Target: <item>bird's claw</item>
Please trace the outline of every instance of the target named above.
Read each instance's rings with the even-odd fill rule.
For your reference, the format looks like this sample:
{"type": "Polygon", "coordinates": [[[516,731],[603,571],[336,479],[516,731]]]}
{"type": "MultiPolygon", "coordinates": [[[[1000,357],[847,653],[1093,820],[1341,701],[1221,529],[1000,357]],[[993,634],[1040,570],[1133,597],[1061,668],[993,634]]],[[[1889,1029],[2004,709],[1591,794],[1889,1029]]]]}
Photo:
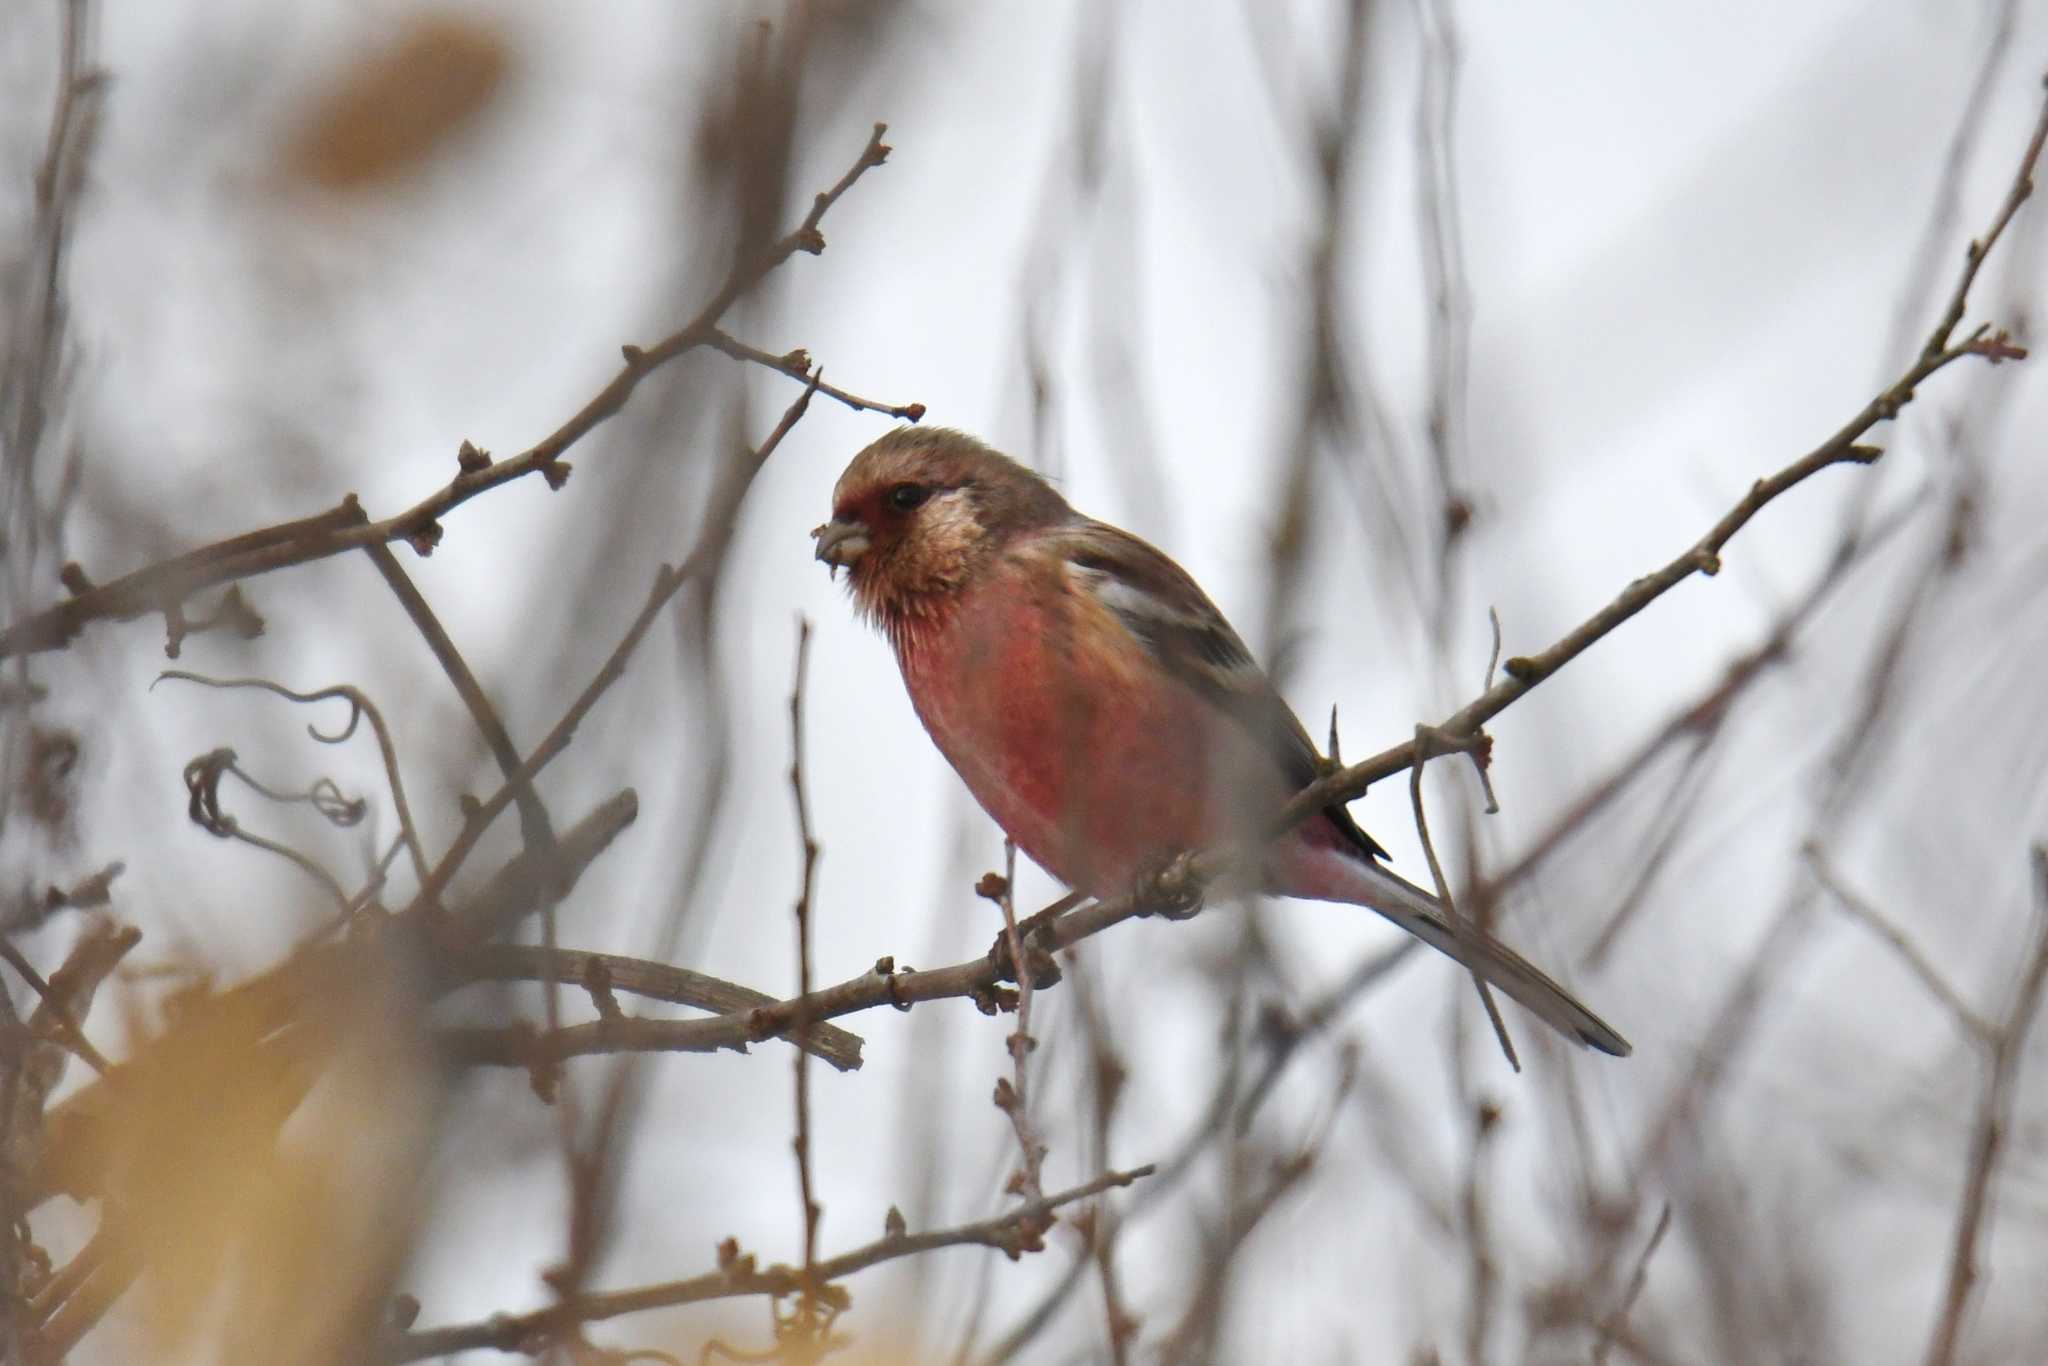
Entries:
{"type": "MultiPolygon", "coordinates": [[[[1035,928],[1028,919],[1019,929],[1019,939],[1031,971],[1031,985],[1034,990],[1055,985],[1062,980],[1062,973],[1052,955],[1036,943],[1032,932],[1035,928]]],[[[1008,928],[998,932],[986,959],[996,969],[1003,980],[1016,981],[1021,980],[1012,950],[1008,928]]]]}
{"type": "Polygon", "coordinates": [[[1195,871],[1193,855],[1183,852],[1160,860],[1141,872],[1135,880],[1133,894],[1140,908],[1138,914],[1178,921],[1192,918],[1203,909],[1206,887],[1195,871]]]}

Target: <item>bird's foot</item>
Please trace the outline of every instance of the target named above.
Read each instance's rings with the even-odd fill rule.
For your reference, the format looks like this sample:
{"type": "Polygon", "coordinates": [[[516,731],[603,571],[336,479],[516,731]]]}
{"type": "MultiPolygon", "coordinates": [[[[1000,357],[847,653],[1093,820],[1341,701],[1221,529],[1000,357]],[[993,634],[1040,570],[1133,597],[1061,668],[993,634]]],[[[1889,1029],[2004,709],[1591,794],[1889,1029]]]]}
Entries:
{"type": "MultiPolygon", "coordinates": [[[[1086,898],[1080,893],[1071,893],[1016,923],[1014,944],[1022,947],[1024,958],[1031,967],[1031,987],[1050,986],[1061,980],[1061,972],[1051,956],[1050,945],[1039,937],[1060,915],[1086,898]]],[[[1010,926],[1006,923],[1005,928],[998,933],[987,955],[989,961],[1007,980],[1020,981],[1010,926]]],[[[1008,878],[990,872],[977,884],[976,893],[1003,906],[1006,917],[1011,914],[1011,888],[1008,878]]]]}
{"type": "MultiPolygon", "coordinates": [[[[1052,955],[1033,938],[1034,922],[1046,913],[1041,913],[1021,923],[1018,928],[1017,942],[1022,945],[1025,959],[1031,970],[1030,984],[1034,990],[1055,985],[1062,980],[1062,973],[1052,955]]],[[[989,963],[995,967],[1003,980],[1021,981],[1007,927],[998,932],[986,956],[989,963]]]]}
{"type": "Polygon", "coordinates": [[[1140,907],[1139,914],[1175,920],[1189,920],[1203,908],[1206,886],[1196,868],[1194,855],[1187,851],[1158,858],[1149,863],[1134,880],[1133,894],[1140,907]]]}

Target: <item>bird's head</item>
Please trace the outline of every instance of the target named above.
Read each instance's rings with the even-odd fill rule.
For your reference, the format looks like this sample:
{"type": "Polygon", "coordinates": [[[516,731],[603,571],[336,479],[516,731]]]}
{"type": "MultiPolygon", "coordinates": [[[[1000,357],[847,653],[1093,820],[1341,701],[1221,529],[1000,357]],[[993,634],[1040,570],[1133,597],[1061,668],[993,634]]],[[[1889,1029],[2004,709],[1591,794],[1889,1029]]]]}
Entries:
{"type": "Polygon", "coordinates": [[[886,625],[933,611],[967,583],[975,569],[1014,535],[1068,521],[1075,515],[1058,492],[1036,474],[964,433],[941,428],[905,427],[886,434],[857,454],[839,479],[833,493],[832,520],[813,530],[817,560],[849,571],[849,587],[861,612],[886,625]]]}

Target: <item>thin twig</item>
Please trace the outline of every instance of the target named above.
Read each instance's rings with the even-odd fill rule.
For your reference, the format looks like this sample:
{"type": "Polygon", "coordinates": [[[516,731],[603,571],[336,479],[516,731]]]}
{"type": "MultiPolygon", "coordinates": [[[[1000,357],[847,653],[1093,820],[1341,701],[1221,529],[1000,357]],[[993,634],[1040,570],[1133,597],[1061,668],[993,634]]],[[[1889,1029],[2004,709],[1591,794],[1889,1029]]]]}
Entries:
{"type": "MultiPolygon", "coordinates": [[[[623,676],[628,664],[663,609],[684,586],[693,580],[709,564],[709,547],[701,547],[677,566],[661,566],[646,600],[613,651],[587,685],[509,781],[471,813],[438,864],[433,867],[413,905],[417,907],[433,905],[496,817],[509,805],[520,783],[528,784],[569,746],[579,725],[609,689],[623,676]]],[[[806,412],[815,387],[809,385],[785,411],[777,425],[755,453],[754,464],[758,470],[806,412]]]]}
{"type": "MultiPolygon", "coordinates": [[[[1041,1172],[1047,1146],[1036,1136],[1029,1114],[1028,1058],[1037,1045],[1030,1031],[1030,1015],[1037,971],[1027,958],[1024,937],[1020,935],[1014,908],[1015,844],[1005,838],[1005,869],[1000,878],[985,878],[977,889],[979,894],[998,903],[1004,922],[1003,939],[1015,970],[1017,993],[1014,1030],[1005,1038],[1012,1065],[1011,1077],[997,1079],[993,1102],[1008,1118],[1019,1147],[1021,1163],[1006,1185],[1006,1190],[1032,1203],[1042,1200],[1041,1172]]],[[[1049,1217],[1043,1225],[1021,1225],[1022,1236],[1029,1251],[1042,1248],[1042,1236],[1051,1223],[1049,1217]]]]}
{"type": "Polygon", "coordinates": [[[536,472],[557,486],[569,473],[561,457],[592,430],[620,412],[639,384],[661,366],[707,343],[725,313],[764,278],[798,252],[817,254],[825,245],[819,227],[826,213],[869,168],[882,164],[891,150],[882,140],[886,125],[877,124],[857,160],[831,188],[819,195],[798,226],[760,252],[735,262],[723,285],[684,327],[652,346],[625,346],[623,367],[608,384],[557,429],[518,456],[493,463],[471,447],[461,469],[447,484],[392,517],[371,521],[352,494],[329,512],[232,538],[153,564],[79,593],[0,631],[0,658],[60,648],[91,622],[179,610],[186,598],[204,588],[381,544],[403,541],[429,552],[443,534],[439,519],[476,496],[536,472]]]}
{"type": "Polygon", "coordinates": [[[2048,845],[2037,845],[2032,854],[2035,942],[2023,976],[2005,1016],[1987,1040],[1990,1071],[1983,1088],[1969,1145],[1969,1160],[1958,1208],[1941,1306],[1926,1358],[1927,1366],[1953,1366],[1965,1318],[1980,1276],[1978,1256],[1992,1213],[1992,1191],[2011,1125],[2017,1098],[2020,1064],[2028,1037],[2039,1014],[2048,980],[2048,845]]]}
{"type": "Polygon", "coordinates": [[[367,554],[429,647],[469,713],[504,778],[519,809],[525,843],[539,852],[551,847],[555,836],[547,812],[531,782],[520,782],[521,758],[508,730],[471,668],[421,593],[386,544],[379,542],[365,547],[367,554]]]}
{"type": "Polygon", "coordinates": [[[1213,1353],[1213,1334],[1224,1303],[1224,1294],[1241,1246],[1298,1184],[1314,1169],[1315,1154],[1313,1146],[1272,1162],[1261,1187],[1227,1220],[1215,1245],[1207,1249],[1199,1278],[1183,1316],[1159,1344],[1157,1359],[1166,1366],[1192,1359],[1208,1359],[1213,1353]]]}
{"type": "Polygon", "coordinates": [[[96,1272],[107,1259],[115,1239],[104,1225],[69,1261],[55,1271],[36,1292],[29,1304],[30,1320],[35,1325],[46,1323],[96,1272]]]}
{"type": "Polygon", "coordinates": [[[39,1012],[44,1010],[67,1048],[104,1077],[112,1071],[112,1065],[91,1042],[70,1012],[69,1003],[58,994],[9,939],[0,936],[0,959],[8,963],[34,991],[42,1002],[39,1012]]]}
{"type": "Polygon", "coordinates": [[[234,749],[222,747],[191,760],[182,773],[190,795],[189,814],[194,823],[216,837],[235,840],[284,858],[320,885],[341,910],[353,910],[352,900],[337,878],[316,859],[285,844],[251,832],[221,807],[219,785],[224,776],[235,776],[264,798],[281,803],[309,802],[331,819],[351,825],[354,818],[341,818],[325,800],[319,785],[305,794],[277,792],[240,769],[234,749]]]}
{"type": "MultiPolygon", "coordinates": [[[[543,980],[551,972],[566,984],[590,991],[617,991],[720,1014],[774,1004],[776,997],[705,973],[654,960],[574,949],[547,950],[537,945],[485,943],[447,957],[438,968],[460,982],[543,980]]],[[[858,1055],[859,1041],[855,1036],[818,1025],[821,1036],[834,1035],[858,1055]]]]}
{"type": "MultiPolygon", "coordinates": [[[[1446,922],[1455,934],[1463,934],[1467,928],[1465,918],[1456,906],[1430,834],[1422,793],[1422,777],[1429,757],[1435,753],[1435,737],[1425,733],[1427,727],[1418,727],[1416,744],[1420,758],[1409,770],[1409,790],[1415,823],[1446,922]]],[[[1475,966],[1468,971],[1506,1059],[1517,1074],[1521,1071],[1518,1055],[1488,983],[1475,966]]]]}
{"type": "Polygon", "coordinates": [[[1630,1311],[1646,1286],[1649,1263],[1668,1232],[1672,1221],[1672,1205],[1667,1201],[1663,1206],[1652,1233],[1634,1267],[1621,1300],[1610,1314],[1602,1319],[1591,1353],[1592,1366],[1605,1366],[1612,1346],[1625,1327],[1630,1311]]]}
{"type": "Polygon", "coordinates": [[[2033,174],[2048,139],[2048,108],[2044,108],[2003,202],[1988,231],[1968,245],[1964,267],[1942,317],[1923,347],[1921,358],[1923,364],[1954,354],[1951,340],[1967,309],[1968,296],[1983,265],[2018,211],[2034,191],[2033,174]]]}
{"type": "MultiPolygon", "coordinates": [[[[554,858],[556,842],[552,822],[532,780],[522,778],[522,760],[505,724],[450,635],[388,546],[380,542],[364,547],[367,554],[430,649],[464,705],[498,768],[518,810],[523,843],[541,869],[543,894],[539,906],[542,946],[551,952],[560,946],[552,875],[546,870],[554,858]]],[[[557,1121],[574,1191],[586,1188],[575,1155],[575,1134],[580,1120],[573,1090],[555,1088],[557,1121]]],[[[560,981],[545,977],[540,984],[545,1027],[552,1032],[562,1027],[560,981]]],[[[581,1204],[572,1200],[572,1223],[581,1204]]]]}
{"type": "MultiPolygon", "coordinates": [[[[801,348],[781,355],[772,354],[742,342],[720,329],[713,329],[707,340],[711,347],[737,360],[754,363],[793,379],[809,381],[813,367],[809,353],[801,348]]],[[[830,384],[818,382],[816,390],[856,411],[872,411],[916,423],[926,414],[926,405],[918,402],[902,405],[892,405],[862,398],[830,384]]]]}
{"type": "MultiPolygon", "coordinates": [[[[829,1329],[832,1314],[819,1293],[822,1285],[817,1276],[817,1236],[822,1210],[815,1193],[811,1161],[811,1121],[809,1079],[810,1048],[817,1022],[805,1017],[795,1030],[795,1133],[792,1145],[796,1161],[802,1231],[803,1265],[794,1324],[801,1345],[813,1350],[821,1333],[829,1329]]],[[[799,615],[793,682],[789,705],[792,759],[788,774],[796,820],[801,864],[800,892],[794,906],[800,995],[809,995],[811,987],[811,919],[819,846],[812,831],[803,770],[804,738],[803,710],[811,627],[807,619],[799,615]]]]}
{"type": "MultiPolygon", "coordinates": [[[[1923,382],[1967,356],[1994,363],[2024,358],[2025,352],[2002,334],[1979,330],[1957,343],[1925,351],[1892,383],[1819,445],[1770,476],[1760,480],[1689,548],[1660,568],[1631,582],[1611,601],[1541,652],[1508,658],[1502,666],[1508,675],[1432,729],[1445,738],[1479,737],[1485,724],[1669,591],[1696,574],[1716,575],[1724,548],[1764,507],[1819,473],[1837,465],[1870,465],[1884,452],[1859,442],[1878,423],[1894,420],[1917,396],[1923,382]]],[[[1288,830],[1330,805],[1360,796],[1375,782],[1404,771],[1418,759],[1418,744],[1412,739],[1317,780],[1288,803],[1274,824],[1288,830]]],[[[1959,317],[1979,268],[2026,194],[2048,130],[2048,102],[2044,104],[2014,184],[1982,248],[1972,252],[1949,309],[1959,317]]],[[[1221,862],[1204,860],[1195,871],[1213,876],[1221,862]]],[[[1934,338],[1945,339],[1954,331],[1951,323],[1937,327],[1934,338]]]]}
{"type": "MultiPolygon", "coordinates": [[[[629,1054],[747,1052],[751,1044],[779,1038],[794,1044],[797,1024],[751,1036],[744,1022],[757,1006],[715,1019],[669,1019],[623,1014],[618,1017],[567,1025],[549,1033],[521,1022],[503,1026],[447,1026],[433,1032],[440,1056],[455,1065],[512,1067],[551,1073],[563,1063],[578,1057],[620,1056],[629,1054]]],[[[819,1023],[804,1050],[839,1071],[859,1070],[863,1063],[863,1040],[856,1034],[819,1023]]],[[[791,1004],[764,998],[773,1007],[791,1004]]]]}
{"type": "MultiPolygon", "coordinates": [[[[363,942],[313,943],[263,974],[190,1004],[173,1029],[136,1050],[116,1071],[148,1066],[152,1058],[226,1015],[243,1013],[281,1025],[290,1020],[308,997],[316,997],[336,980],[351,980],[370,966],[387,969],[392,954],[414,953],[428,961],[445,935],[459,944],[500,935],[537,908],[541,869],[524,849],[486,878],[470,897],[434,918],[420,912],[396,914],[383,923],[380,934],[363,942]]],[[[23,1208],[30,1209],[57,1192],[85,1197],[101,1193],[109,1152],[90,1138],[112,1100],[110,1078],[86,1085],[50,1112],[42,1165],[25,1184],[23,1208]]],[[[638,817],[638,796],[628,788],[603,801],[561,835],[558,851],[562,893],[638,817]]],[[[428,995],[449,989],[454,982],[423,982],[428,995]]]]}
{"type": "MultiPolygon", "coordinates": [[[[404,1363],[479,1348],[520,1353],[574,1325],[678,1305],[745,1296],[786,1296],[799,1293],[801,1272],[781,1264],[758,1270],[753,1259],[732,1248],[721,1269],[698,1277],[630,1290],[590,1295],[526,1315],[501,1315],[479,1323],[403,1334],[391,1343],[384,1360],[404,1363]]],[[[924,1234],[891,1231],[879,1240],[818,1263],[814,1271],[822,1285],[893,1260],[958,1245],[996,1248],[1015,1258],[1022,1253],[1019,1230],[1056,1210],[1150,1176],[1156,1168],[1150,1165],[1112,1172],[985,1220],[924,1234]]]]}
{"type": "Polygon", "coordinates": [[[44,1361],[58,1364],[113,1308],[143,1271],[143,1258],[133,1246],[116,1239],[98,1260],[88,1263],[67,1297],[54,1307],[35,1339],[44,1361]]]}
{"type": "Polygon", "coordinates": [[[1336,986],[1311,1003],[1284,1031],[1275,1035],[1263,1070],[1251,1085],[1238,1109],[1234,1124],[1239,1134],[1244,1133],[1292,1059],[1297,1056],[1302,1045],[1330,1027],[1348,1008],[1373,987],[1387,979],[1396,968],[1424,946],[1421,940],[1405,935],[1400,941],[1365,958],[1336,986]]]}
{"type": "Polygon", "coordinates": [[[1809,843],[1803,851],[1815,879],[1829,892],[1834,904],[1848,917],[1862,925],[1893,949],[1903,964],[1948,1011],[1966,1035],[1979,1043],[1991,1043],[1996,1033],[1990,1022],[1968,1005],[1904,931],[1872,903],[1845,885],[1818,844],[1809,843]]]}
{"type": "Polygon", "coordinates": [[[348,740],[363,717],[369,720],[378,743],[402,840],[422,886],[428,877],[427,859],[407,800],[394,741],[380,711],[363,690],[351,685],[336,685],[310,692],[297,692],[268,679],[251,677],[219,679],[183,670],[163,670],[155,681],[171,680],[188,682],[219,689],[259,689],[301,704],[311,704],[327,700],[345,700],[352,709],[347,725],[334,734],[323,733],[308,722],[308,736],[323,744],[338,744],[348,740]]]}

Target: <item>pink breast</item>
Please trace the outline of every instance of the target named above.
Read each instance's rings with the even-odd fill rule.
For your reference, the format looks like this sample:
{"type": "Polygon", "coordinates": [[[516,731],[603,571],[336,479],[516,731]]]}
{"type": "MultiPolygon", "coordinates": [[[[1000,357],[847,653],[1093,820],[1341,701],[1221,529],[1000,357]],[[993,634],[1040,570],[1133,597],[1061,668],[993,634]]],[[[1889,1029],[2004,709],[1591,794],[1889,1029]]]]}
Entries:
{"type": "Polygon", "coordinates": [[[1069,885],[1096,895],[1115,895],[1172,854],[1208,846],[1230,830],[1239,803],[1245,820],[1276,808],[1281,784],[1276,767],[1216,710],[1140,656],[1084,645],[1058,613],[1059,604],[1009,604],[1009,611],[969,598],[943,621],[898,638],[898,655],[908,691],[929,733],[983,808],[1026,854],[1069,885]]]}

